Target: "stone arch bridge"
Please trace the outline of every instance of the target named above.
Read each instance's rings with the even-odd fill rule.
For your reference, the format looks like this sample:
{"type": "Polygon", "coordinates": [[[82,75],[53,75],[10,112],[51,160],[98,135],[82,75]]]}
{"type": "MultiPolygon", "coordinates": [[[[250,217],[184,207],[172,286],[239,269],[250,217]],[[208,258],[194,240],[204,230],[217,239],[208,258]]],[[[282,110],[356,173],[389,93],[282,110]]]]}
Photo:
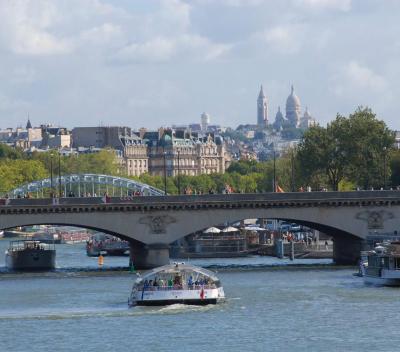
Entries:
{"type": "Polygon", "coordinates": [[[385,235],[397,235],[400,231],[400,191],[358,191],[356,192],[316,192],[292,193],[236,194],[177,196],[150,196],[97,198],[24,199],[2,199],[0,207],[0,228],[5,229],[19,226],[39,224],[71,225],[94,229],[110,233],[130,241],[131,247],[132,259],[136,266],[144,268],[160,265],[169,260],[168,247],[170,243],[191,233],[213,225],[250,218],[262,218],[286,220],[302,224],[329,234],[334,240],[334,260],[340,264],[356,263],[364,239],[370,236],[381,237],[385,235]]]}

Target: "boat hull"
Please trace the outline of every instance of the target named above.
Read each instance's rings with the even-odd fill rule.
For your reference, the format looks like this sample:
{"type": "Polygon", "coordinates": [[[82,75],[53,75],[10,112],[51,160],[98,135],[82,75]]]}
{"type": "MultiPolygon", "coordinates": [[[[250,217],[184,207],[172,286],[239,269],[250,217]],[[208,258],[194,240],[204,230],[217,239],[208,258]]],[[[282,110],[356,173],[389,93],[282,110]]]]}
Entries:
{"type": "Polygon", "coordinates": [[[387,278],[379,277],[367,276],[368,275],[364,276],[364,282],[367,284],[375,285],[380,286],[400,286],[400,278],[387,278]]]}
{"type": "Polygon", "coordinates": [[[187,290],[166,289],[156,290],[136,291],[132,298],[133,298],[131,305],[148,306],[154,306],[178,304],[195,305],[202,305],[215,304],[224,300],[225,296],[222,286],[221,288],[207,289],[203,289],[199,288],[187,290]]]}
{"type": "Polygon", "coordinates": [[[217,303],[217,299],[205,299],[201,300],[197,299],[171,299],[169,300],[152,300],[138,301],[137,300],[136,305],[141,306],[161,306],[177,304],[192,305],[197,305],[202,306],[204,305],[215,304],[217,303]]]}
{"type": "Polygon", "coordinates": [[[33,270],[50,270],[55,268],[56,250],[32,250],[12,251],[6,253],[6,268],[13,270],[27,270],[25,271],[33,270]]]}

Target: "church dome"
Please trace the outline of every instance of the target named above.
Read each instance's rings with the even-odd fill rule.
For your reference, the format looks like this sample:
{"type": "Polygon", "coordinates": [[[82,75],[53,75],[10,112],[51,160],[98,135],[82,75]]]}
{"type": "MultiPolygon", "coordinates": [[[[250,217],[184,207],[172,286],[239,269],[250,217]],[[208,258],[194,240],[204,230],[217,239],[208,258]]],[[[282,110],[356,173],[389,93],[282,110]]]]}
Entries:
{"type": "Polygon", "coordinates": [[[294,92],[294,88],[292,84],[291,90],[291,94],[288,97],[286,103],[286,109],[292,111],[300,109],[301,103],[300,104],[300,100],[298,97],[294,92]]]}

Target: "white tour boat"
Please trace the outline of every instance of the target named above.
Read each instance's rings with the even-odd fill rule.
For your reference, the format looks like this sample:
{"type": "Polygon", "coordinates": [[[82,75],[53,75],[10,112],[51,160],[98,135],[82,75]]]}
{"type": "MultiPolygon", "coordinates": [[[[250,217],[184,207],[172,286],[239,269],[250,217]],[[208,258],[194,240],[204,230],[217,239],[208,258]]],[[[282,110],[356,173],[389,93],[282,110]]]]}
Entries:
{"type": "Polygon", "coordinates": [[[213,272],[199,267],[182,263],[176,263],[168,265],[162,266],[146,272],[136,280],[133,286],[129,302],[129,306],[142,305],[158,305],[181,304],[200,305],[215,304],[225,298],[224,290],[219,280],[213,272]]]}
{"type": "Polygon", "coordinates": [[[365,283],[388,286],[400,286],[400,242],[393,242],[391,243],[386,243],[378,244],[373,250],[364,252],[361,253],[360,268],[360,273],[363,278],[365,283]]]}

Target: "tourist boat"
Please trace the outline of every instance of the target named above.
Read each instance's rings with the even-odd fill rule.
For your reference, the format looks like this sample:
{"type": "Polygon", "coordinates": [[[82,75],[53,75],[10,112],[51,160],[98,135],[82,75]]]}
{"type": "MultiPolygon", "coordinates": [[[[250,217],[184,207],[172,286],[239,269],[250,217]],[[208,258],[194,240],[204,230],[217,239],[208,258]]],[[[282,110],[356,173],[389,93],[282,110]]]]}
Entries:
{"type": "Polygon", "coordinates": [[[372,251],[366,251],[361,253],[360,268],[360,273],[363,278],[365,283],[387,286],[400,286],[400,242],[392,242],[390,243],[384,243],[378,244],[372,251]]]}
{"type": "Polygon", "coordinates": [[[133,286],[129,302],[129,306],[141,305],[145,306],[179,304],[200,305],[215,304],[220,301],[224,300],[225,296],[223,288],[217,276],[211,271],[198,267],[181,263],[176,263],[159,267],[145,273],[136,280],[133,286]]]}
{"type": "Polygon", "coordinates": [[[245,232],[230,226],[222,230],[216,227],[211,227],[202,232],[197,232],[175,242],[171,245],[170,253],[171,257],[180,259],[191,258],[223,258],[246,257],[254,254],[260,249],[259,242],[259,234],[255,231],[251,231],[249,226],[245,232]]]}
{"type": "Polygon", "coordinates": [[[129,242],[120,239],[120,238],[102,233],[96,233],[88,240],[86,244],[86,248],[87,256],[92,257],[102,255],[118,256],[122,256],[129,255],[129,242]]]}
{"type": "Polygon", "coordinates": [[[39,241],[25,240],[21,240],[17,241],[10,241],[9,247],[6,251],[5,259],[6,261],[6,268],[14,270],[49,270],[55,268],[55,260],[56,254],[55,245],[43,243],[39,241]]]}

